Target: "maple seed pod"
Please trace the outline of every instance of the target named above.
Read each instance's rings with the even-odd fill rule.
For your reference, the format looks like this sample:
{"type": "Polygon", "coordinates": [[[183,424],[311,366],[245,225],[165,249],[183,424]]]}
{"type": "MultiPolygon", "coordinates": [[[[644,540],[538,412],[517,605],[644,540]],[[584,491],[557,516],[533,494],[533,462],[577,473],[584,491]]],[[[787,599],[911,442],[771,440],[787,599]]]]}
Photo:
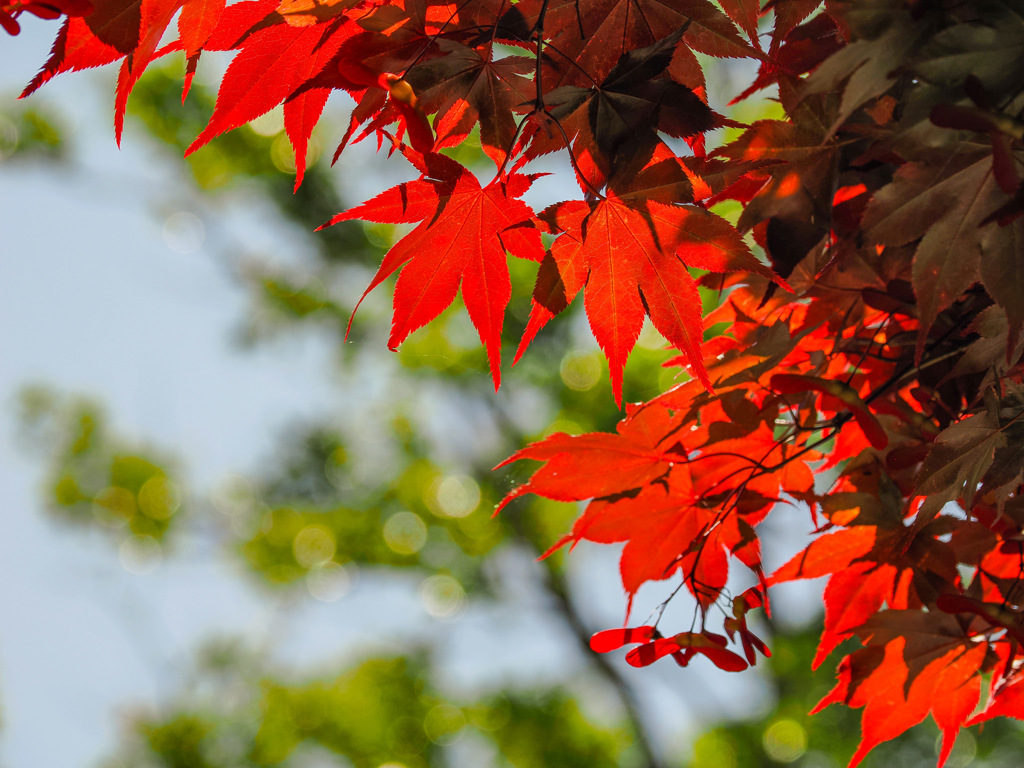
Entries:
{"type": "Polygon", "coordinates": [[[391,96],[395,101],[413,108],[417,108],[417,99],[414,91],[411,85],[399,76],[392,73],[383,73],[379,79],[379,85],[389,91],[391,96]]]}
{"type": "Polygon", "coordinates": [[[426,153],[433,151],[434,143],[434,136],[433,131],[427,118],[418,104],[418,100],[414,90],[410,84],[399,76],[392,73],[383,73],[378,80],[378,84],[388,91],[404,121],[411,145],[419,152],[426,153]]]}
{"type": "Polygon", "coordinates": [[[9,34],[13,36],[20,34],[20,25],[5,9],[0,9],[0,26],[9,34]]]}

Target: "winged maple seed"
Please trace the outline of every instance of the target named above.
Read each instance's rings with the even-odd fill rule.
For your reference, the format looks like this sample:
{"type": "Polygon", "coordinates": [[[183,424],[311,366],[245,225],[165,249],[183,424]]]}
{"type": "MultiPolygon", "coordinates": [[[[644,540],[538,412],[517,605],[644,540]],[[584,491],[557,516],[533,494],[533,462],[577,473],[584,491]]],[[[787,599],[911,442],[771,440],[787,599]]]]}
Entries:
{"type": "Polygon", "coordinates": [[[745,613],[752,607],[767,606],[766,595],[757,588],[752,588],[734,601],[734,616],[726,619],[726,630],[731,640],[738,633],[741,637],[746,660],[726,648],[728,640],[721,635],[706,631],[681,633],[669,638],[662,637],[656,627],[647,625],[631,628],[604,630],[593,635],[590,641],[591,649],[600,654],[616,650],[627,644],[642,644],[627,653],[626,661],[633,666],[646,666],[667,655],[671,655],[678,665],[684,667],[698,654],[704,655],[723,671],[741,672],[756,662],[755,648],[769,658],[771,654],[766,645],[746,627],[745,613]]]}
{"type": "Polygon", "coordinates": [[[309,140],[331,94],[343,90],[355,103],[339,149],[370,136],[411,163],[418,176],[332,218],[329,225],[357,219],[412,226],[387,253],[366,294],[396,274],[391,348],[450,307],[459,291],[499,384],[505,311],[512,295],[507,255],[539,263],[530,312],[513,364],[549,322],[579,298],[609,366],[613,396],[621,403],[627,360],[646,318],[678,352],[665,366],[687,368],[691,378],[645,403],[628,406],[615,434],[555,434],[523,448],[500,466],[525,459],[542,463],[498,508],[531,494],[588,505],[556,547],[585,541],[621,544],[620,574],[630,610],[641,586],[666,582],[694,599],[694,625],[681,632],[660,629],[667,599],[644,625],[598,632],[591,645],[600,653],[633,643],[627,662],[643,666],[667,655],[685,665],[698,655],[735,672],[769,651],[750,624],[775,584],[824,577],[824,629],[813,666],[821,665],[843,642],[861,643],[839,662],[837,687],[821,701],[863,708],[863,739],[850,764],[931,714],[944,735],[939,762],[946,761],[958,728],[999,716],[1023,717],[1024,481],[1024,200],[1021,68],[1024,16],[1012,3],[853,2],[706,0],[244,0],[225,7],[222,0],[21,0],[0,7],[0,24],[13,34],[23,13],[62,20],[51,55],[24,95],[61,73],[120,61],[114,111],[118,137],[129,93],[150,63],[174,51],[185,56],[184,94],[204,51],[234,51],[209,121],[188,152],[280,105],[302,183],[309,140]],[[742,126],[712,109],[698,54],[750,60],[758,74],[735,102],[770,88],[782,116],[742,126]],[[781,502],[806,508],[816,529],[808,545],[768,577],[757,528],[781,502]],[[538,175],[526,167],[555,152],[581,191],[536,211],[523,199],[538,175]],[[473,136],[496,169],[479,175],[443,153],[473,136]],[[708,154],[707,135],[726,126],[742,132],[708,154]],[[710,210],[722,202],[740,211],[735,225],[710,210]],[[176,13],[178,40],[159,46],[176,13]],[[716,604],[725,609],[721,632],[710,626],[716,604]],[[991,679],[983,711],[976,715],[984,677],[991,679]],[[718,305],[702,320],[701,305],[715,296],[718,305]],[[752,582],[736,599],[731,585],[752,582]]]}
{"type": "Polygon", "coordinates": [[[17,17],[23,13],[29,13],[43,19],[55,19],[63,15],[70,17],[80,17],[92,14],[93,6],[89,0],[54,0],[46,2],[26,2],[18,0],[0,7],[0,24],[8,34],[15,35],[20,34],[20,24],[16,21],[17,17]]]}

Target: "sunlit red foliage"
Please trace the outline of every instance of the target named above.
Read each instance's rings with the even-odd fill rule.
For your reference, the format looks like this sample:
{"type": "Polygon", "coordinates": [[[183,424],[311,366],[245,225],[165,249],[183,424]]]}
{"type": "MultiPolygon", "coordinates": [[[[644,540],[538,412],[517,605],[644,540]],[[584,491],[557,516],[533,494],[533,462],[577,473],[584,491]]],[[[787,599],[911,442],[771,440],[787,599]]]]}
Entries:
{"type": "Polygon", "coordinates": [[[630,602],[644,584],[672,579],[696,598],[695,622],[681,631],[662,628],[663,605],[648,624],[597,633],[592,648],[602,653],[633,643],[627,662],[641,666],[671,655],[681,666],[702,655],[723,670],[740,671],[770,651],[746,623],[749,610],[766,609],[773,584],[826,576],[824,628],[815,667],[848,638],[862,645],[839,662],[837,687],[820,703],[863,707],[863,741],[851,762],[932,714],[943,733],[942,763],[960,727],[999,715],[1024,718],[1019,668],[1024,657],[1024,504],[1024,391],[1020,363],[1024,322],[1024,127],[1024,14],[1005,2],[784,0],[575,0],[327,0],[111,0],[19,3],[0,8],[0,24],[16,34],[21,13],[64,19],[50,56],[26,95],[58,73],[122,61],[114,105],[118,137],[129,92],[151,61],[174,51],[185,55],[184,93],[204,50],[238,51],[222,80],[214,114],[189,151],[281,104],[302,183],[307,142],[331,92],[346,91],[356,104],[342,145],[371,136],[389,153],[400,152],[420,175],[327,222],[357,219],[417,225],[389,251],[367,292],[397,272],[391,346],[445,310],[460,290],[499,383],[503,318],[510,296],[507,254],[539,263],[531,315],[517,354],[581,293],[594,336],[608,359],[615,398],[621,399],[622,372],[646,316],[680,354],[666,365],[684,367],[693,378],[646,403],[628,405],[616,434],[553,435],[514,454],[542,465],[502,503],[529,494],[589,504],[558,546],[581,541],[624,544],[619,569],[630,602]],[[699,54],[751,60],[758,73],[737,100],[772,87],[787,117],[740,127],[709,106],[699,54]],[[756,527],[783,502],[807,508],[818,533],[796,557],[766,576],[756,527]],[[560,150],[581,194],[536,213],[521,198],[536,177],[522,170],[539,156],[560,150]],[[476,127],[495,174],[484,181],[441,152],[466,140],[476,127]],[[726,125],[744,129],[734,141],[708,153],[704,135],[726,125]],[[735,226],[708,209],[723,200],[743,204],[735,226]],[[699,285],[719,293],[720,305],[702,320],[699,285]],[[726,608],[722,634],[711,630],[716,604],[726,608]],[[982,677],[991,676],[987,703],[978,715],[982,677]],[[178,10],[178,40],[162,40],[178,10]],[[746,578],[749,588],[732,600],[730,587],[746,578]],[[712,324],[725,331],[704,341],[712,324]]]}

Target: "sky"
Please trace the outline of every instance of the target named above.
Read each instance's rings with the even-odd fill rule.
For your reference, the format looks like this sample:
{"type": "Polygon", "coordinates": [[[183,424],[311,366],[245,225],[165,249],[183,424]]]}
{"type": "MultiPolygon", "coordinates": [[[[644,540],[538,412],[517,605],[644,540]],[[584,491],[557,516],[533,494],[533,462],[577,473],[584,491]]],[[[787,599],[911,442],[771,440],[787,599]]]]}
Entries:
{"type": "MultiPolygon", "coordinates": [[[[164,442],[188,458],[188,474],[202,483],[252,462],[284,420],[329,405],[329,393],[316,386],[325,351],[300,347],[271,355],[239,355],[228,342],[245,300],[203,248],[186,254],[171,250],[151,206],[163,198],[164,171],[141,144],[117,152],[108,123],[110,78],[86,75],[55,82],[43,99],[60,106],[78,154],[71,170],[0,163],[0,503],[3,533],[0,537],[0,690],[4,729],[0,733],[0,764],[8,768],[89,766],[113,746],[116,732],[115,708],[137,700],[153,700],[173,683],[175,669],[201,637],[224,630],[258,631],[271,619],[265,606],[225,562],[195,557],[169,560],[151,574],[130,573],[110,541],[56,525],[39,513],[43,463],[18,443],[13,416],[16,392],[26,384],[39,383],[97,398],[111,411],[115,430],[138,439],[164,442]]],[[[45,54],[54,25],[37,35],[33,24],[22,37],[1,46],[3,110],[45,54]]]]}
{"type": "MultiPolygon", "coordinates": [[[[54,105],[62,114],[74,152],[70,168],[0,161],[0,720],[0,768],[78,768],[94,765],[116,745],[120,713],[166,698],[202,639],[228,634],[259,638],[279,632],[280,611],[231,563],[187,541],[155,569],[141,568],[103,537],[55,524],[41,513],[42,461],[18,440],[14,416],[17,391],[34,382],[93,397],[106,406],[116,432],[169,448],[185,460],[185,474],[196,489],[209,490],[233,474],[248,472],[270,453],[281,430],[290,423],[360,409],[352,392],[331,387],[329,373],[337,363],[329,347],[314,337],[242,351],[233,342],[248,301],[223,264],[227,250],[287,251],[287,234],[259,209],[221,213],[198,209],[180,168],[129,126],[120,151],[115,145],[112,128],[113,70],[59,76],[31,99],[36,106],[54,105]]],[[[452,683],[468,688],[527,670],[538,677],[563,674],[576,663],[558,629],[528,593],[516,620],[473,609],[459,619],[458,631],[427,616],[414,584],[398,579],[372,586],[361,584],[337,603],[304,602],[288,614],[289,636],[274,638],[283,659],[304,663],[342,657],[406,627],[404,616],[417,616],[419,631],[450,636],[448,668],[452,683]],[[480,653],[497,630],[509,640],[499,657],[480,653]]],[[[635,671],[664,743],[679,737],[681,713],[734,710],[726,698],[756,701],[761,693],[756,675],[726,683],[695,668],[668,675],[662,670],[635,671]]],[[[612,549],[581,548],[572,577],[594,625],[613,626],[621,620],[622,598],[612,549]]],[[[57,25],[28,20],[21,36],[0,41],[0,116],[43,61],[57,25]]]]}

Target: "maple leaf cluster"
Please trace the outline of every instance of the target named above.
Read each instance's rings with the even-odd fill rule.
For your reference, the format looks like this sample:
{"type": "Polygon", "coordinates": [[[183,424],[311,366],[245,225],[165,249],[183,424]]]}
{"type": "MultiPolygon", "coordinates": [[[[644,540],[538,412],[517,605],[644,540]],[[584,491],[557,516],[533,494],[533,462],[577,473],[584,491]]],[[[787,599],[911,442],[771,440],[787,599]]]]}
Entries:
{"type": "Polygon", "coordinates": [[[203,51],[238,51],[224,75],[213,115],[188,152],[282,104],[301,184],[309,138],[332,91],[345,91],[356,103],[338,152],[367,136],[404,157],[420,175],[326,222],[361,220],[415,225],[386,255],[367,292],[397,273],[390,347],[438,316],[460,292],[499,383],[503,318],[511,293],[507,254],[539,264],[530,317],[516,356],[581,293],[594,336],[608,358],[613,392],[621,400],[622,371],[646,317],[680,354],[665,364],[685,369],[691,379],[646,403],[629,405],[615,434],[553,435],[512,455],[542,463],[502,504],[530,493],[587,506],[558,546],[585,541],[623,544],[619,571],[630,602],[644,584],[672,579],[696,599],[695,623],[680,633],[665,630],[663,602],[649,623],[597,633],[592,648],[603,653],[632,643],[627,662],[642,666],[667,656],[684,666],[700,655],[724,670],[740,671],[770,650],[746,623],[750,610],[767,609],[773,584],[826,576],[824,629],[814,666],[854,637],[861,645],[839,661],[836,687],[820,703],[863,707],[863,739],[850,764],[931,714],[943,732],[942,764],[960,728],[998,716],[1024,717],[1024,502],[1024,384],[1021,363],[1024,321],[1024,13],[1014,3],[901,0],[721,0],[330,0],[87,0],[17,3],[0,7],[0,24],[15,34],[20,13],[64,19],[51,54],[25,95],[58,73],[121,61],[114,115],[119,138],[128,94],[150,62],[173,51],[185,54],[184,98],[203,51]],[[786,117],[740,126],[710,108],[698,54],[753,60],[758,74],[736,100],[772,88],[786,117]],[[772,574],[765,573],[757,528],[781,502],[808,508],[817,531],[804,550],[772,574]],[[535,212],[522,198],[538,175],[523,169],[554,151],[566,158],[581,195],[535,212]],[[476,132],[495,173],[487,183],[445,153],[476,132]],[[708,153],[706,132],[727,126],[744,129],[735,140],[708,153]],[[709,210],[723,200],[743,206],[735,226],[709,210]],[[721,304],[702,320],[699,287],[719,292],[721,304]],[[725,607],[721,633],[709,627],[714,606],[725,607]],[[178,38],[162,42],[176,13],[178,38]],[[734,599],[730,583],[751,581],[734,599]],[[712,324],[726,331],[704,340],[712,324]]]}

